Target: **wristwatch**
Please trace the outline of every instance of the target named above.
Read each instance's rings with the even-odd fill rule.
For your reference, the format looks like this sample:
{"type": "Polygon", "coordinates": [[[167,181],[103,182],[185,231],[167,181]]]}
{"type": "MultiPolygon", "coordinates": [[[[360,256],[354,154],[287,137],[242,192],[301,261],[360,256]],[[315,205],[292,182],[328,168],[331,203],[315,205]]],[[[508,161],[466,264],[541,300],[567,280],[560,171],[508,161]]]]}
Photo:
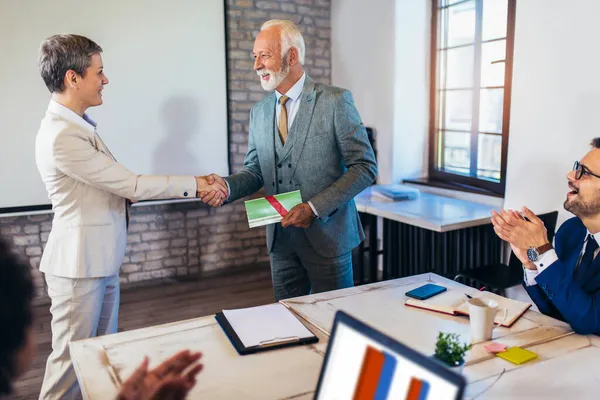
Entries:
{"type": "Polygon", "coordinates": [[[532,247],[527,250],[527,255],[529,260],[533,262],[537,261],[539,257],[540,256],[547,251],[553,248],[553,247],[551,243],[547,243],[543,245],[538,247],[532,247]]]}

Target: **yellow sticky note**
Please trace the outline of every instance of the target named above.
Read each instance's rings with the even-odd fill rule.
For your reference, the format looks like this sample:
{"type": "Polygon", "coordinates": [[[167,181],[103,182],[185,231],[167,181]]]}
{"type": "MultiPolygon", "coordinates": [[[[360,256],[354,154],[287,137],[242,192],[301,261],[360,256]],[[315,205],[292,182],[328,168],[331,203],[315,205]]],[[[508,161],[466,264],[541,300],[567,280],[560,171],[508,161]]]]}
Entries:
{"type": "Polygon", "coordinates": [[[501,353],[497,353],[496,356],[500,357],[515,364],[522,364],[537,358],[537,354],[527,350],[517,347],[512,347],[501,353]]]}

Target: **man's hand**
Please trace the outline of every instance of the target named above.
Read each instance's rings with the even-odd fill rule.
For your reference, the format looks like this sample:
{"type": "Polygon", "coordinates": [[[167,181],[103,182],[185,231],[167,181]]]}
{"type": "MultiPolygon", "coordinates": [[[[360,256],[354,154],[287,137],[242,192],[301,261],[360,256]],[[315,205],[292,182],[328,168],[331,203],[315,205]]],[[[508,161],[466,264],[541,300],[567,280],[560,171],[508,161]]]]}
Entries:
{"type": "Polygon", "coordinates": [[[496,234],[503,240],[507,242],[511,245],[511,249],[527,269],[533,270],[537,269],[534,263],[529,260],[527,256],[527,249],[534,247],[539,247],[547,243],[547,231],[543,223],[532,211],[523,206],[522,211],[529,221],[525,220],[521,214],[512,210],[506,211],[504,210],[499,214],[493,211],[492,222],[496,234]]]}
{"type": "Polygon", "coordinates": [[[302,203],[292,208],[283,218],[281,222],[283,229],[291,226],[303,228],[308,228],[315,217],[315,216],[309,204],[307,203],[302,203]]]}
{"type": "Polygon", "coordinates": [[[217,175],[213,174],[203,177],[196,177],[197,187],[197,197],[201,198],[204,203],[213,207],[217,207],[223,204],[223,203],[229,196],[227,185],[223,179],[217,175]]]}
{"type": "Polygon", "coordinates": [[[500,238],[510,243],[518,248],[525,249],[533,247],[538,247],[548,243],[547,235],[547,231],[542,221],[530,210],[523,206],[522,212],[529,221],[517,216],[517,212],[504,210],[499,214],[494,211],[492,213],[492,221],[494,229],[500,238]]]}
{"type": "Polygon", "coordinates": [[[183,400],[196,383],[196,377],[203,367],[200,363],[194,366],[186,373],[182,373],[200,359],[201,353],[192,353],[187,349],[176,354],[151,371],[148,371],[149,358],[146,358],[131,376],[124,384],[116,400],[156,400],[160,399],[175,400],[183,400]]]}

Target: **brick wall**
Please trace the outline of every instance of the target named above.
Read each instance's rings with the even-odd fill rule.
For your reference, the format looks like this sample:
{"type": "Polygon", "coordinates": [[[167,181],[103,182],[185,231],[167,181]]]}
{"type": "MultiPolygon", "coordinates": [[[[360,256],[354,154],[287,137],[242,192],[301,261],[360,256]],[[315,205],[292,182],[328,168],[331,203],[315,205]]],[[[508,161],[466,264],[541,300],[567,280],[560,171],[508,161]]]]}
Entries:
{"type": "MultiPolygon", "coordinates": [[[[134,207],[129,231],[127,251],[121,273],[121,282],[125,284],[160,278],[191,275],[209,271],[240,267],[268,261],[265,239],[265,230],[260,228],[248,229],[243,203],[239,202],[219,209],[212,209],[196,203],[169,205],[134,207]]],[[[295,22],[303,32],[306,45],[305,69],[316,81],[330,83],[330,0],[299,0],[277,1],[247,0],[228,0],[226,4],[228,45],[228,80],[231,171],[236,172],[241,168],[247,147],[249,112],[253,104],[262,98],[265,94],[252,67],[251,53],[254,39],[263,22],[272,18],[289,19],[295,22]]],[[[0,218],[0,233],[6,237],[12,237],[15,251],[30,262],[40,297],[45,296],[43,277],[38,270],[40,258],[51,227],[51,214],[18,217],[0,218]]]]}

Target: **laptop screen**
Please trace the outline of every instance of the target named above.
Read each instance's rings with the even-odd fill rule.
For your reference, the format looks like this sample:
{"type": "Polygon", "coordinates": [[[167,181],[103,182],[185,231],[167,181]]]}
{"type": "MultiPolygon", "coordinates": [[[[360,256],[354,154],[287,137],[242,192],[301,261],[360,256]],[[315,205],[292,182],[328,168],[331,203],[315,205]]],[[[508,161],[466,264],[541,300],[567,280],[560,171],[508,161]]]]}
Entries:
{"type": "Polygon", "coordinates": [[[423,400],[432,399],[440,400],[461,398],[465,383],[462,377],[453,373],[437,363],[357,321],[347,315],[343,318],[336,318],[336,322],[327,353],[315,398],[321,400],[340,399],[379,399],[423,400]]]}

